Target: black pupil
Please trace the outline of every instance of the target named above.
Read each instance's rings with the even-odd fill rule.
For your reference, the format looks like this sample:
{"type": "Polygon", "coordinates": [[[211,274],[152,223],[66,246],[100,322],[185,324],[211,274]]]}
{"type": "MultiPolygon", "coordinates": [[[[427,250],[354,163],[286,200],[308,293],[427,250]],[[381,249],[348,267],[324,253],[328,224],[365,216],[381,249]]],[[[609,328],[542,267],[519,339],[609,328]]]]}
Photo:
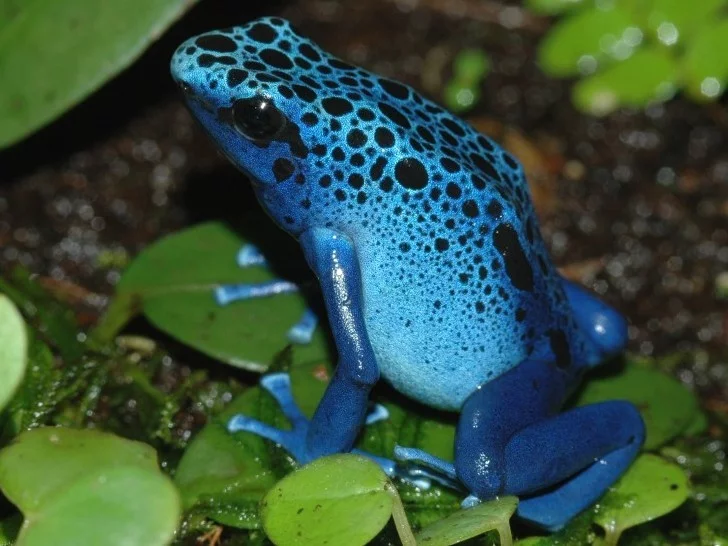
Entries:
{"type": "Polygon", "coordinates": [[[232,111],[233,117],[233,121],[237,130],[247,137],[253,140],[270,140],[279,132],[283,125],[284,118],[271,101],[261,97],[255,97],[250,99],[239,100],[234,103],[232,111]]]}

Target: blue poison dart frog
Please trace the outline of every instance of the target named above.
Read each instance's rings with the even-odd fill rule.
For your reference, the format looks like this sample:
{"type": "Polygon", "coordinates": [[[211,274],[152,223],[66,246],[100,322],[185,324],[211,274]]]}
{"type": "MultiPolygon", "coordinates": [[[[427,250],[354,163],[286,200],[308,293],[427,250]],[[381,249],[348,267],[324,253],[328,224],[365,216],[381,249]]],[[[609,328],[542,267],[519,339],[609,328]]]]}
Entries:
{"type": "MultiPolygon", "coordinates": [[[[553,531],[595,502],[627,468],[640,450],[645,434],[641,416],[630,402],[611,401],[559,411],[586,371],[625,347],[626,323],[622,316],[590,293],[560,276],[546,252],[521,165],[498,145],[411,88],[338,60],[298,33],[284,19],[265,18],[241,26],[202,34],[183,43],[172,57],[171,70],[192,111],[223,152],[250,180],[261,204],[274,221],[299,241],[306,259],[320,283],[338,355],[337,369],[311,421],[302,415],[292,398],[287,374],[273,374],[262,380],[293,425],[290,431],[277,430],[245,416],[232,418],[229,429],[251,431],[279,443],[302,464],[328,454],[350,451],[367,418],[369,392],[381,376],[403,394],[432,407],[459,413],[453,464],[416,449],[399,447],[394,454],[400,463],[378,460],[389,473],[409,466],[457,484],[469,493],[468,504],[507,494],[520,496],[518,517],[553,531]]],[[[288,290],[285,284],[241,288],[249,294],[288,290]]],[[[241,264],[262,260],[253,248],[244,249],[241,264]]]]}

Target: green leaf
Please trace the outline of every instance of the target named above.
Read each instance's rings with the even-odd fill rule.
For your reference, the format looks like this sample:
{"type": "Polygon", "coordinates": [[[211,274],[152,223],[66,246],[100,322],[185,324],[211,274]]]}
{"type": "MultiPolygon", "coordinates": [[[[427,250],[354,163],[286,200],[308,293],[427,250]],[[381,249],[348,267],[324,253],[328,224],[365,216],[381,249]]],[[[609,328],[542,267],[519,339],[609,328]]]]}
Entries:
{"type": "Polygon", "coordinates": [[[611,400],[627,400],[635,404],[640,411],[645,422],[647,435],[644,448],[650,450],[657,448],[686,430],[700,412],[695,395],[684,387],[679,381],[659,371],[638,364],[628,364],[619,374],[610,376],[589,378],[577,397],[576,406],[611,400]]]}
{"type": "MultiPolygon", "coordinates": [[[[94,335],[102,339],[112,337],[135,313],[142,311],[154,325],[184,343],[228,364],[253,371],[264,371],[288,342],[286,336],[288,329],[299,320],[307,306],[305,298],[297,293],[248,300],[221,306],[214,299],[213,290],[222,284],[239,283],[259,283],[277,278],[267,267],[238,267],[234,257],[246,242],[220,223],[202,224],[162,239],[146,249],[137,257],[123,275],[114,300],[94,335]]],[[[325,359],[328,355],[328,340],[320,331],[308,345],[295,347],[293,355],[296,361],[325,359]]]]}
{"type": "Polygon", "coordinates": [[[195,437],[186,450],[178,466],[175,476],[175,481],[181,491],[184,508],[221,523],[240,528],[257,528],[260,524],[258,517],[258,504],[262,497],[275,483],[281,473],[276,471],[284,457],[281,450],[273,450],[265,440],[252,433],[229,433],[226,426],[231,417],[239,413],[279,426],[285,426],[286,421],[269,395],[257,387],[247,391],[233,401],[227,409],[208,423],[195,437]]]}
{"type": "Polygon", "coordinates": [[[678,507],[688,498],[689,492],[687,476],[679,466],[654,455],[643,453],[601,501],[594,521],[606,531],[605,544],[615,545],[624,530],[652,520],[670,512],[678,507]]]}
{"type": "Polygon", "coordinates": [[[365,457],[349,454],[321,458],[305,466],[278,482],[262,501],[262,517],[264,528],[270,540],[279,546],[321,544],[346,544],[352,546],[365,545],[378,534],[390,518],[393,507],[393,499],[387,489],[388,479],[379,466],[365,457]]]}
{"type": "Polygon", "coordinates": [[[0,148],[10,145],[51,121],[80,101],[136,59],[169,25],[194,4],[194,0],[127,0],[123,2],[101,2],[89,0],[0,0],[0,73],[5,75],[0,91],[0,148]]]}
{"type": "Polygon", "coordinates": [[[576,83],[572,91],[572,100],[577,108],[590,114],[600,116],[608,114],[622,106],[643,108],[651,103],[668,100],[675,94],[679,80],[679,71],[675,60],[670,54],[658,48],[640,50],[628,59],[608,67],[602,71],[576,83]]]}
{"type": "Polygon", "coordinates": [[[541,68],[549,75],[560,77],[572,76],[594,72],[598,66],[612,60],[622,60],[628,58],[641,41],[642,34],[628,11],[617,8],[602,10],[595,7],[580,11],[559,21],[540,43],[538,56],[541,68]]]}
{"type": "Polygon", "coordinates": [[[716,100],[724,93],[728,79],[728,35],[728,18],[717,19],[713,24],[702,27],[699,32],[690,41],[682,58],[682,66],[686,87],[686,93],[695,100],[701,102],[716,100]]]}
{"type": "Polygon", "coordinates": [[[586,0],[526,0],[525,5],[528,9],[536,13],[547,15],[556,15],[583,5],[586,0]]]}
{"type": "Polygon", "coordinates": [[[426,527],[416,535],[417,544],[429,546],[447,546],[461,542],[493,530],[498,532],[500,539],[500,546],[510,546],[512,542],[509,520],[515,511],[519,500],[512,496],[505,496],[467,509],[463,509],[449,516],[426,527]]]}
{"type": "Polygon", "coordinates": [[[690,2],[683,0],[651,0],[644,16],[647,28],[658,42],[667,46],[673,46],[690,42],[695,34],[702,34],[704,30],[704,23],[714,17],[719,9],[727,4],[726,0],[701,0],[697,2],[690,2]]]}
{"type": "Polygon", "coordinates": [[[13,444],[0,452],[0,485],[6,497],[22,511],[25,519],[17,546],[100,544],[111,546],[133,544],[163,545],[171,542],[179,517],[179,500],[177,492],[169,479],[158,471],[155,451],[149,446],[96,431],[59,428],[39,428],[20,435],[13,444]]]}
{"type": "Polygon", "coordinates": [[[13,303],[4,295],[0,293],[0,410],[4,408],[10,400],[21,382],[25,373],[27,361],[28,343],[25,324],[20,314],[13,303]]]}
{"type": "Polygon", "coordinates": [[[32,279],[30,272],[21,267],[15,267],[8,278],[0,278],[0,291],[12,300],[21,312],[31,327],[49,344],[56,348],[67,365],[77,365],[86,349],[85,344],[79,340],[79,327],[70,308],[60,303],[52,297],[32,279]]]}

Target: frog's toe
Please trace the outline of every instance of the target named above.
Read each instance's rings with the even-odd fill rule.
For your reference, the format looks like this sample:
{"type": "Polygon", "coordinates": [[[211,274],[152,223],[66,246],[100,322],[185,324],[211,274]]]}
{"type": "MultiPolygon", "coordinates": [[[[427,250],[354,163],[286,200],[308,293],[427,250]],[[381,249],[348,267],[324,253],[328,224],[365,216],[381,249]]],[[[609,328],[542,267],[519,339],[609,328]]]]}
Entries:
{"type": "Polygon", "coordinates": [[[366,417],[365,424],[367,425],[371,425],[375,423],[387,420],[389,417],[389,412],[383,405],[379,404],[375,404],[371,406],[371,407],[366,417]]]}
{"type": "Polygon", "coordinates": [[[264,265],[268,264],[264,256],[256,246],[251,244],[246,244],[241,247],[236,256],[236,261],[239,267],[243,268],[253,266],[264,265]]]}
{"type": "Polygon", "coordinates": [[[230,419],[227,424],[227,428],[230,433],[241,432],[250,432],[279,444],[284,445],[288,444],[291,438],[291,432],[273,427],[257,420],[241,414],[237,414],[230,419]]]}
{"type": "Polygon", "coordinates": [[[431,482],[436,482],[451,489],[461,490],[462,486],[459,481],[453,464],[430,454],[420,449],[404,447],[397,445],[394,450],[396,460],[407,464],[397,466],[397,476],[420,487],[427,483],[426,489],[431,482]]]}
{"type": "Polygon", "coordinates": [[[309,308],[307,308],[297,323],[288,330],[287,335],[287,339],[292,343],[302,345],[310,343],[318,323],[318,316],[309,308]]]}
{"type": "Polygon", "coordinates": [[[219,305],[226,305],[235,302],[272,296],[280,294],[286,294],[298,292],[298,286],[290,281],[280,280],[273,280],[259,283],[249,283],[224,285],[217,287],[214,291],[214,295],[216,300],[219,305]]]}

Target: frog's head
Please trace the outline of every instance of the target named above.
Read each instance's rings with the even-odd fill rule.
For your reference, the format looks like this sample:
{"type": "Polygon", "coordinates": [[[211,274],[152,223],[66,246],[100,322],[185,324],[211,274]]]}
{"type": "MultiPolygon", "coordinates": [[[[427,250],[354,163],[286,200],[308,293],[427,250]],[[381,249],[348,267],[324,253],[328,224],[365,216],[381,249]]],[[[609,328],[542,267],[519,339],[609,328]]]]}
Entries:
{"type": "MultiPolygon", "coordinates": [[[[303,176],[303,161],[310,153],[300,134],[300,107],[292,92],[285,94],[278,89],[283,82],[290,86],[306,71],[290,59],[309,53],[301,44],[304,40],[294,32],[286,21],[276,18],[265,18],[243,26],[206,33],[185,41],[172,56],[171,69],[173,77],[184,93],[189,107],[218,145],[233,163],[250,177],[252,182],[259,186],[267,186],[303,176]]],[[[318,54],[309,46],[314,55],[318,54]]]]}

